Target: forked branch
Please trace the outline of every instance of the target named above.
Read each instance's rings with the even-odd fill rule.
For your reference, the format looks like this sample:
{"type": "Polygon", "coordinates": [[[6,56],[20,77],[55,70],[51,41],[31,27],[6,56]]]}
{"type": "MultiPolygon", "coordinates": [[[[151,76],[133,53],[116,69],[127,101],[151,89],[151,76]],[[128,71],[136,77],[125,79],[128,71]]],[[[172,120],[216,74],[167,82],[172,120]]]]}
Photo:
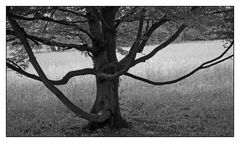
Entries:
{"type": "MultiPolygon", "coordinates": [[[[139,20],[138,32],[137,35],[136,40],[133,45],[132,45],[128,55],[121,61],[122,65],[124,60],[125,60],[124,65],[124,67],[119,71],[113,74],[100,73],[98,76],[100,76],[102,78],[109,79],[113,79],[122,75],[128,71],[131,66],[131,65],[135,58],[138,51],[141,39],[143,24],[144,10],[142,10],[141,14],[141,18],[139,20]]],[[[106,68],[111,66],[112,63],[108,64],[110,65],[105,66],[106,68]]],[[[101,70],[104,71],[104,69],[101,70]]]]}
{"type": "MultiPolygon", "coordinates": [[[[113,74],[100,73],[99,76],[106,79],[113,79],[120,76],[124,74],[131,68],[135,61],[134,62],[137,53],[141,50],[139,49],[142,48],[141,51],[145,45],[147,41],[151,35],[156,29],[167,21],[169,21],[164,17],[159,21],[153,24],[146,33],[142,36],[143,20],[144,14],[144,10],[142,10],[141,13],[139,21],[138,31],[136,39],[129,52],[118,64],[118,66],[120,70],[117,72],[113,74]]],[[[106,67],[108,67],[107,65],[106,67]]]]}
{"type": "MultiPolygon", "coordinates": [[[[149,38],[155,30],[166,22],[168,21],[164,16],[162,19],[155,23],[145,32],[143,36],[142,37],[141,31],[142,33],[143,19],[140,19],[138,28],[138,32],[137,36],[136,41],[139,40],[139,43],[137,47],[136,46],[134,47],[138,49],[134,51],[137,53],[138,51],[138,53],[142,52],[142,51],[146,44],[149,38]]],[[[121,65],[125,65],[125,64],[129,59],[131,53],[132,55],[131,51],[133,48],[132,46],[131,49],[128,55],[123,58],[120,62],[121,65]]]]}
{"type": "Polygon", "coordinates": [[[163,43],[156,47],[153,51],[146,55],[135,60],[132,66],[132,67],[139,63],[144,62],[149,59],[153,57],[156,53],[166,47],[176,39],[187,26],[188,25],[185,25],[183,24],[170,38],[163,43]]]}

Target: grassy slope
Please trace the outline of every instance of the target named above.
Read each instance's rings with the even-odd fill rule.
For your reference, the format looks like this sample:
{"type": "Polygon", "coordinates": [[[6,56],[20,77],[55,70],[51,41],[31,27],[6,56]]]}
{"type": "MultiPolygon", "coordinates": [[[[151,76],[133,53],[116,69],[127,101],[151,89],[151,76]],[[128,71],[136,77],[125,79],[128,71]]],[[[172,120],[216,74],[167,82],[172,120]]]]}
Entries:
{"type": "MultiPolygon", "coordinates": [[[[12,72],[7,72],[7,136],[233,136],[233,61],[229,60],[214,67],[200,71],[191,77],[175,84],[162,86],[154,86],[131,79],[127,77],[121,77],[120,90],[120,99],[123,116],[133,125],[133,129],[123,129],[114,133],[107,130],[100,130],[92,134],[82,133],[81,128],[88,122],[77,117],[73,114],[57,100],[53,94],[49,91],[39,82],[19,76],[12,72]]],[[[211,42],[200,42],[192,43],[174,44],[163,50],[152,59],[133,68],[131,72],[156,81],[163,81],[176,78],[190,71],[196,67],[201,63],[215,57],[224,50],[220,41],[213,41],[211,42]]],[[[39,61],[49,78],[54,79],[59,79],[70,70],[88,67],[92,67],[91,60],[76,52],[69,52],[65,53],[45,53],[36,55],[39,61]]],[[[71,79],[67,85],[59,87],[72,101],[82,108],[88,111],[93,103],[95,96],[95,82],[93,76],[85,76],[71,79]]],[[[148,53],[155,46],[148,46],[143,53],[148,53]]],[[[27,70],[34,73],[32,66],[27,70]]],[[[123,56],[118,55],[120,59],[123,56]]]]}

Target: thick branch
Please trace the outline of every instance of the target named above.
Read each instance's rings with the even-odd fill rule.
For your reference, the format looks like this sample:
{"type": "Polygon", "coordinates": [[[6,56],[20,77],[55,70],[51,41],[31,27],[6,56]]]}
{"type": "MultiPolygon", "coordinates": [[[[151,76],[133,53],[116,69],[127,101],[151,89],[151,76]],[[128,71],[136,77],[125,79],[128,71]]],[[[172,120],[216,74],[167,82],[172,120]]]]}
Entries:
{"type": "MultiPolygon", "coordinates": [[[[95,71],[94,70],[90,68],[85,68],[87,69],[84,69],[73,71],[68,72],[61,80],[49,80],[52,84],[57,85],[63,85],[67,83],[70,79],[76,76],[85,75],[95,75],[95,71]]],[[[23,75],[24,75],[29,78],[43,82],[42,81],[40,77],[33,74],[27,72],[21,68],[19,67],[21,66],[14,67],[16,66],[13,66],[17,64],[13,64],[13,65],[7,62],[6,64],[8,68],[9,68],[23,75]]]]}
{"type": "Polygon", "coordinates": [[[148,79],[134,75],[130,73],[125,73],[125,75],[138,80],[154,85],[163,85],[175,83],[180,81],[192,75],[198,71],[202,69],[205,69],[211,67],[220,63],[224,61],[233,57],[233,55],[231,55],[221,60],[220,61],[219,59],[223,57],[228,50],[232,47],[233,43],[233,41],[228,48],[219,56],[213,59],[206,62],[205,62],[199,66],[198,67],[187,74],[178,78],[174,80],[166,81],[162,82],[158,82],[152,81],[148,79]],[[218,59],[219,61],[217,61],[218,59]]]}
{"type": "Polygon", "coordinates": [[[169,39],[160,45],[155,48],[154,50],[145,56],[142,57],[135,60],[132,66],[134,66],[139,63],[144,62],[154,56],[156,53],[164,48],[174,41],[187,26],[186,25],[182,25],[169,39]]]}
{"type": "Polygon", "coordinates": [[[29,44],[26,37],[25,32],[17,23],[14,19],[10,18],[9,17],[9,21],[16,35],[21,41],[29,57],[29,59],[33,66],[37,72],[44,85],[57,96],[60,101],[73,112],[77,115],[81,117],[90,121],[98,122],[102,122],[106,120],[109,116],[110,115],[110,111],[107,109],[103,111],[98,114],[91,114],[84,111],[71,102],[63,93],[50,82],[41,68],[37,61],[29,44]]]}
{"type": "Polygon", "coordinates": [[[73,77],[81,75],[95,75],[95,71],[94,70],[90,68],[85,68],[87,69],[84,69],[73,71],[68,72],[61,80],[53,81],[51,81],[53,84],[58,85],[66,84],[69,80],[70,79],[73,77]]]}

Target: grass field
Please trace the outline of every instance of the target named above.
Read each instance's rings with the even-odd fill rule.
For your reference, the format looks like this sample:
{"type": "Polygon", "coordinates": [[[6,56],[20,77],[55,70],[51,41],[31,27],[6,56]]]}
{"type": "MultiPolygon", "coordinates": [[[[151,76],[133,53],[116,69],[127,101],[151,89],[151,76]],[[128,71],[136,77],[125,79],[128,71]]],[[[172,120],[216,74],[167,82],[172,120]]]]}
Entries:
{"type": "MultiPolygon", "coordinates": [[[[130,129],[122,129],[115,132],[111,132],[106,129],[99,130],[91,134],[86,133],[81,131],[82,127],[87,124],[86,120],[77,117],[72,113],[41,83],[15,74],[15,72],[7,72],[7,136],[234,136],[233,107],[233,60],[228,60],[208,69],[200,71],[188,78],[175,84],[160,86],[154,86],[126,77],[121,77],[120,88],[120,102],[123,116],[134,126],[130,129]]],[[[208,42],[193,42],[178,44],[172,44],[157,54],[154,58],[131,69],[130,72],[156,81],[164,81],[174,79],[189,72],[195,68],[200,64],[219,55],[224,49],[221,41],[210,41],[208,42]]],[[[46,53],[36,54],[37,59],[49,78],[54,79],[59,79],[69,71],[92,66],[90,58],[86,58],[78,52],[61,52],[57,53],[46,53]]],[[[88,112],[94,102],[95,94],[95,80],[93,76],[73,77],[67,84],[59,87],[69,99],[88,112]]],[[[148,53],[155,46],[148,46],[143,53],[148,53]]],[[[35,72],[31,66],[26,70],[35,74],[35,72]]],[[[123,56],[118,55],[120,59],[123,56]]]]}

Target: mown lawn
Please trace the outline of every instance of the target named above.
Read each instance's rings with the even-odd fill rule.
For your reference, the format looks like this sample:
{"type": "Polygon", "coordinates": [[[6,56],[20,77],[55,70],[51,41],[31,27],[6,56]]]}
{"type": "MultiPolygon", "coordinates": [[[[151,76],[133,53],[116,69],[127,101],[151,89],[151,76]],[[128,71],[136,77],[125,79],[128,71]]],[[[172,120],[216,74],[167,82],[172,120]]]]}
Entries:
{"type": "MultiPolygon", "coordinates": [[[[77,117],[59,102],[57,98],[41,83],[16,74],[13,72],[7,72],[7,136],[234,136],[233,109],[233,60],[229,60],[208,69],[200,71],[188,78],[175,84],[160,86],[154,86],[126,77],[121,77],[120,88],[119,92],[122,112],[123,116],[132,124],[132,128],[128,129],[122,129],[118,131],[112,132],[106,129],[99,130],[90,134],[82,131],[82,127],[87,124],[87,121],[77,117]]],[[[165,81],[177,78],[189,72],[195,68],[200,64],[219,55],[224,49],[221,41],[210,41],[208,42],[193,42],[178,44],[172,44],[157,54],[154,58],[131,69],[130,72],[156,81],[165,81]]],[[[92,66],[91,60],[78,52],[60,52],[58,53],[44,53],[36,54],[36,57],[49,78],[54,79],[59,79],[69,71],[92,66]]],[[[70,80],[67,85],[59,86],[69,99],[88,112],[94,102],[95,94],[95,80],[93,76],[85,76],[83,77],[76,77],[70,80]]],[[[155,46],[147,46],[143,54],[149,52],[155,46]]],[[[31,66],[27,70],[30,72],[35,73],[31,66]]],[[[120,59],[123,56],[118,55],[120,59]]]]}

